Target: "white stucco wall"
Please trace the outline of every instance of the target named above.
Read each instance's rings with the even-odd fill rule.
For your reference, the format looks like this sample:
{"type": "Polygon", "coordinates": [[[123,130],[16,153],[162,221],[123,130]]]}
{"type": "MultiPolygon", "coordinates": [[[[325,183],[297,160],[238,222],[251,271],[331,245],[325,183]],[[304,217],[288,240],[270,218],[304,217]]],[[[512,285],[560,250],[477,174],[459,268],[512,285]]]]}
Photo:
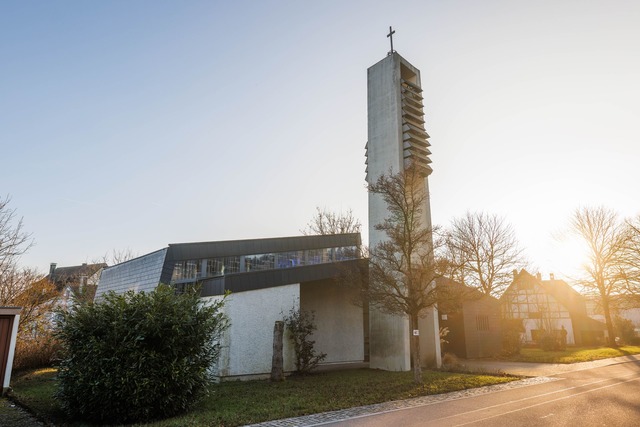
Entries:
{"type": "MultiPolygon", "coordinates": [[[[224,310],[230,321],[230,325],[221,342],[222,347],[219,361],[215,374],[221,377],[268,376],[271,371],[273,348],[273,330],[275,321],[283,319],[284,315],[288,314],[292,307],[299,308],[300,292],[300,284],[293,284],[259,290],[236,293],[227,297],[224,310]]],[[[295,370],[293,349],[285,335],[284,344],[284,371],[291,371],[295,370]]],[[[218,299],[222,297],[204,297],[209,300],[218,299]]]]}
{"type": "Polygon", "coordinates": [[[362,362],[364,358],[363,310],[352,302],[355,296],[355,292],[333,280],[323,280],[314,282],[302,283],[301,288],[301,309],[314,312],[317,329],[311,338],[316,341],[315,348],[318,352],[326,353],[327,357],[322,364],[339,363],[362,362]]]}

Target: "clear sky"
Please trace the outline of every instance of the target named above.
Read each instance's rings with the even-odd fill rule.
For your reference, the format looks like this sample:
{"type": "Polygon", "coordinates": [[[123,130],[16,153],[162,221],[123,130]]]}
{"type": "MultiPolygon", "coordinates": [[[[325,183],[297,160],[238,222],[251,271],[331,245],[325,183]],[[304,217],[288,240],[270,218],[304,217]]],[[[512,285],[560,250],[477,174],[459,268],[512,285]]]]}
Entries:
{"type": "Polygon", "coordinates": [[[92,261],[115,249],[128,249],[141,255],[172,243],[297,235],[314,214],[316,205],[336,211],[351,209],[367,227],[367,199],[364,178],[364,147],[367,138],[366,69],[387,55],[389,25],[395,28],[394,48],[422,72],[427,130],[431,134],[433,170],[430,181],[433,223],[445,225],[468,210],[498,213],[511,222],[535,269],[562,276],[580,263],[568,243],[555,238],[577,206],[604,204],[627,216],[640,213],[638,120],[640,113],[640,2],[628,1],[232,1],[1,1],[0,6],[0,194],[12,196],[12,204],[37,242],[21,262],[46,272],[51,261],[63,267],[92,261]]]}

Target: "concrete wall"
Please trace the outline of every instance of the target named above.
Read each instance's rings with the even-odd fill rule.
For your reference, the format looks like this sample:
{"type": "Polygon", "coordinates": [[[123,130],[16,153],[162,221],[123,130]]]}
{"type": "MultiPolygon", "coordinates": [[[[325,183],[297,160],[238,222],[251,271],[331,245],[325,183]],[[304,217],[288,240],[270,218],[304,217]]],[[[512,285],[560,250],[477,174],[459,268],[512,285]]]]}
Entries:
{"type": "MultiPolygon", "coordinates": [[[[301,285],[295,284],[233,294],[227,297],[224,310],[230,321],[230,326],[221,341],[222,348],[219,362],[213,370],[216,376],[226,379],[238,378],[242,379],[267,377],[271,371],[273,344],[273,329],[275,321],[280,320],[293,308],[300,308],[315,312],[315,321],[318,328],[312,337],[316,342],[316,350],[328,354],[323,364],[363,362],[364,356],[364,341],[362,308],[351,304],[351,297],[342,286],[332,280],[305,283],[301,285]]],[[[287,372],[295,371],[295,354],[285,329],[284,350],[284,367],[287,372]]],[[[209,302],[223,297],[216,296],[203,298],[209,302]]]]}
{"type": "Polygon", "coordinates": [[[301,284],[300,293],[300,305],[302,309],[314,312],[317,329],[314,333],[312,339],[316,341],[315,347],[318,352],[326,353],[327,357],[322,364],[360,362],[364,361],[364,345],[363,312],[362,307],[355,306],[352,302],[357,293],[332,279],[319,281],[309,282],[301,284]]]}
{"type": "Polygon", "coordinates": [[[441,346],[440,344],[438,312],[437,308],[433,307],[425,310],[424,316],[419,319],[421,361],[423,366],[434,367],[439,367],[441,364],[441,346]]]}
{"type": "Polygon", "coordinates": [[[410,336],[409,321],[406,316],[390,315],[371,308],[369,317],[370,329],[370,367],[373,369],[380,369],[392,371],[405,371],[410,370],[410,336]]]}
{"type": "MultiPolygon", "coordinates": [[[[374,183],[382,174],[396,173],[403,169],[402,148],[400,71],[398,55],[390,55],[368,69],[368,132],[367,155],[367,175],[368,183],[374,183]]],[[[372,307],[370,311],[370,368],[397,371],[405,371],[410,369],[409,321],[405,316],[388,315],[372,307]]],[[[368,214],[369,228],[369,247],[373,248],[386,238],[386,234],[374,229],[375,225],[382,223],[388,215],[387,207],[381,196],[370,193],[368,214]]]]}
{"type": "MultiPolygon", "coordinates": [[[[400,74],[399,56],[395,54],[387,57],[368,69],[368,130],[367,157],[368,183],[373,183],[383,174],[399,172],[403,167],[403,159],[400,74]]],[[[372,248],[384,238],[384,234],[374,229],[375,225],[384,221],[388,214],[385,203],[379,195],[369,194],[369,244],[372,248]]]]}
{"type": "Polygon", "coordinates": [[[99,301],[103,294],[109,291],[113,291],[119,294],[123,293],[129,290],[140,291],[151,291],[158,286],[164,263],[167,250],[166,248],[104,269],[100,277],[96,293],[95,300],[99,301]]]}
{"type": "MultiPolygon", "coordinates": [[[[230,325],[221,342],[222,349],[218,365],[214,370],[216,375],[223,377],[265,377],[270,375],[273,349],[273,330],[275,321],[283,319],[284,315],[288,314],[292,307],[299,308],[300,292],[300,284],[289,285],[232,294],[227,299],[224,310],[230,321],[230,325]]],[[[295,367],[293,348],[285,336],[284,345],[284,371],[293,371],[295,367]]],[[[217,299],[222,297],[205,297],[206,300],[217,299]]]]}

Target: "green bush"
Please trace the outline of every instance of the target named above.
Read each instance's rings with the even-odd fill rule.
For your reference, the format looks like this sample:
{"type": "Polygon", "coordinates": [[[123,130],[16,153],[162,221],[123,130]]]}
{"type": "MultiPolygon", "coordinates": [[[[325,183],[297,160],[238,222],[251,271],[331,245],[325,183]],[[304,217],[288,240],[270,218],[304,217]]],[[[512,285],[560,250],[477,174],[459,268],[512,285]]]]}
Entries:
{"type": "Polygon", "coordinates": [[[309,338],[317,327],[315,324],[315,317],[313,312],[309,312],[301,309],[291,309],[289,315],[285,316],[284,321],[290,337],[293,343],[296,357],[295,363],[297,374],[306,375],[316,368],[326,357],[326,353],[317,353],[314,347],[316,342],[309,338]]]}
{"type": "Polygon", "coordinates": [[[62,313],[57,335],[61,342],[63,351],[58,376],[58,389],[55,395],[64,409],[72,418],[101,423],[124,423],[169,417],[186,410],[205,394],[210,381],[210,369],[219,355],[218,339],[229,323],[221,310],[225,299],[206,305],[193,291],[178,296],[170,286],[160,285],[155,291],[148,293],[107,294],[101,303],[80,305],[71,312],[62,313]]]}

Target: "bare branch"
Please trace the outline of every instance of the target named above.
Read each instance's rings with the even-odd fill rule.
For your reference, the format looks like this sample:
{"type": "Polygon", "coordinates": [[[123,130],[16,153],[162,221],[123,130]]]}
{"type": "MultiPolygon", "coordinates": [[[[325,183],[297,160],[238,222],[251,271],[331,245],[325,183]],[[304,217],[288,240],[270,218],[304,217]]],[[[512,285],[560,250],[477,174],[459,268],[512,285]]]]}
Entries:
{"type": "Polygon", "coordinates": [[[17,220],[15,210],[9,208],[10,198],[8,195],[5,199],[0,199],[0,276],[10,273],[16,266],[18,259],[22,255],[34,244],[31,235],[23,230],[23,222],[22,218],[17,220]]]}
{"type": "Polygon", "coordinates": [[[350,209],[345,213],[341,212],[337,213],[316,207],[316,214],[307,225],[306,229],[300,231],[305,235],[329,235],[336,234],[359,233],[361,232],[361,224],[359,220],[353,216],[352,210],[350,209]]]}
{"type": "Polygon", "coordinates": [[[487,295],[499,296],[511,283],[513,270],[524,268],[526,264],[522,249],[520,249],[513,228],[501,217],[484,213],[475,213],[467,212],[464,217],[454,219],[450,228],[447,232],[446,241],[447,258],[451,261],[449,273],[452,279],[477,289],[487,295]]]}

